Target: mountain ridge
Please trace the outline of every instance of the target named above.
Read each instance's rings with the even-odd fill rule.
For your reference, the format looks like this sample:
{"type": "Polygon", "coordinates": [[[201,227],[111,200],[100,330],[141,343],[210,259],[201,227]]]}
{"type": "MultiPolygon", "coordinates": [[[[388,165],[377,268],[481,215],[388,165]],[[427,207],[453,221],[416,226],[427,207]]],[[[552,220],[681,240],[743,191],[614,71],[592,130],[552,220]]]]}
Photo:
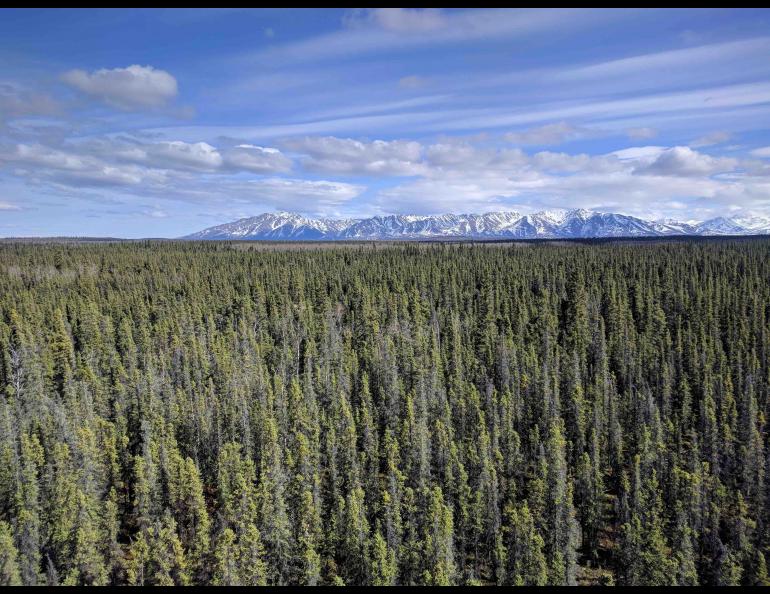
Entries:
{"type": "Polygon", "coordinates": [[[739,235],[759,235],[770,234],[770,217],[751,216],[717,217],[698,223],[691,223],[672,220],[649,220],[623,214],[581,209],[553,209],[525,215],[515,211],[503,211],[475,214],[405,215],[401,214],[379,215],[367,218],[316,218],[285,211],[266,213],[207,228],[181,238],[193,240],[282,240],[293,241],[326,240],[450,239],[454,238],[495,239],[641,237],[739,235]]]}

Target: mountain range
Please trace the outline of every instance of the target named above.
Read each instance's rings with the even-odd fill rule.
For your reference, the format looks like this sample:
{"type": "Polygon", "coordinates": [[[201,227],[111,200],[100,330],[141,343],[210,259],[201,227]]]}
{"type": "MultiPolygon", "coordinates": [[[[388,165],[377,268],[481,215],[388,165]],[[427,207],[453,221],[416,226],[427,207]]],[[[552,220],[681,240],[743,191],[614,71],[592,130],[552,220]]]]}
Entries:
{"type": "Polygon", "coordinates": [[[526,215],[511,211],[480,214],[404,215],[391,215],[357,219],[312,218],[289,212],[267,213],[208,228],[182,238],[198,240],[367,240],[463,239],[603,238],[608,237],[646,237],[688,235],[702,236],[719,235],[759,235],[770,234],[770,217],[718,217],[698,223],[686,223],[668,219],[653,221],[616,213],[609,213],[580,209],[572,210],[556,209],[526,215]]]}

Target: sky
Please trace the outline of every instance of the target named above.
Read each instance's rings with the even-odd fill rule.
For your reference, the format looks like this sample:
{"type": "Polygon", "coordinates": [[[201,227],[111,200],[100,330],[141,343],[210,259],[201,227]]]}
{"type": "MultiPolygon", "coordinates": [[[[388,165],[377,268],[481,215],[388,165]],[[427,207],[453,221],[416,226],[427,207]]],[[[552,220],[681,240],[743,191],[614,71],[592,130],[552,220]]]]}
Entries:
{"type": "Polygon", "coordinates": [[[0,236],[50,236],[175,237],[241,218],[282,209],[311,216],[363,217],[381,214],[425,214],[584,208],[656,219],[699,221],[718,216],[770,215],[770,9],[293,9],[125,10],[1,9],[0,14],[0,236]]]}

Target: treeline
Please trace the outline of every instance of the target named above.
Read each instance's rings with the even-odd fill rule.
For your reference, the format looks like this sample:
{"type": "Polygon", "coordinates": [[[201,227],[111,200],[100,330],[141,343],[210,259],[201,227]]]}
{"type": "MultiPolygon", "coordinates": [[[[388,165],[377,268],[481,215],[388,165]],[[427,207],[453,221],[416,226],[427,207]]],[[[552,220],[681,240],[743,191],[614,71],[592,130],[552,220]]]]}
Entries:
{"type": "Polygon", "coordinates": [[[341,247],[315,251],[248,251],[226,243],[0,244],[0,585],[13,584],[598,584],[767,585],[770,548],[770,450],[767,422],[770,383],[770,239],[633,244],[341,247]]]}

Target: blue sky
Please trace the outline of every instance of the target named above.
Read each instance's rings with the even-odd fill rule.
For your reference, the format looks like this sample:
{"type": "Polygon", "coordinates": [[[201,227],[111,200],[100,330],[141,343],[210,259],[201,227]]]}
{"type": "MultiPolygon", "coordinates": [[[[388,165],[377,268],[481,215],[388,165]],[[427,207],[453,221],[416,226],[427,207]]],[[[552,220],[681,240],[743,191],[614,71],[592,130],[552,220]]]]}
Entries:
{"type": "Polygon", "coordinates": [[[655,218],[702,220],[716,216],[770,215],[770,10],[505,9],[259,10],[1,10],[0,23],[0,236],[78,235],[174,237],[238,218],[280,209],[325,216],[518,210],[525,213],[551,208],[588,208],[655,218]]]}

